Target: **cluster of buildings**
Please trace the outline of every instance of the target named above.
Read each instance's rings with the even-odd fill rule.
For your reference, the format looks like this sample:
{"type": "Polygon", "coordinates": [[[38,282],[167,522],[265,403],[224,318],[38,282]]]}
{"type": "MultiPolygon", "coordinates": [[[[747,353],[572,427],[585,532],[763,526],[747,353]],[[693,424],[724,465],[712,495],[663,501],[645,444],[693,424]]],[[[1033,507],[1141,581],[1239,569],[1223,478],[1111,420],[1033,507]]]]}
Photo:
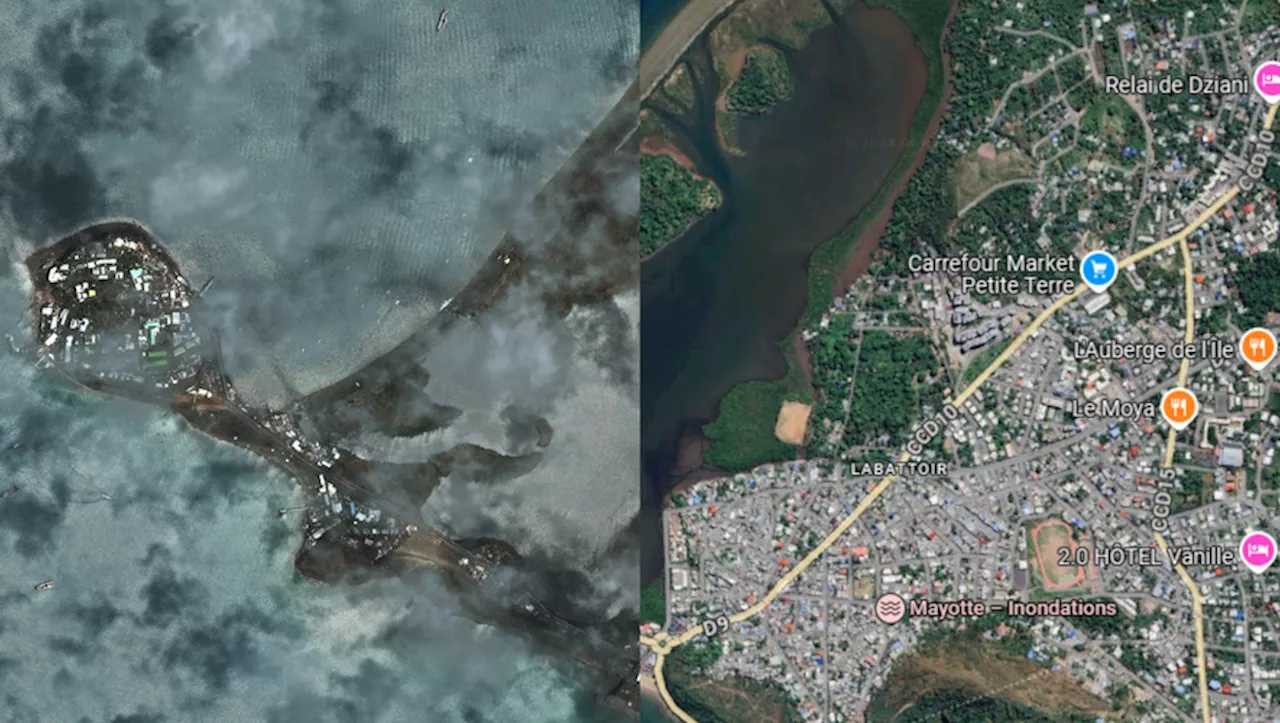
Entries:
{"type": "Polygon", "coordinates": [[[341,458],[342,454],[340,448],[323,445],[303,435],[295,417],[290,412],[270,412],[263,417],[262,424],[265,428],[287,441],[288,447],[294,452],[303,456],[317,466],[327,469],[332,468],[335,462],[341,458]]]}
{"type": "Polygon", "coordinates": [[[326,537],[370,564],[376,563],[395,550],[403,540],[416,531],[414,525],[406,525],[377,509],[371,508],[339,494],[334,486],[322,473],[318,478],[317,501],[305,510],[303,527],[304,535],[302,553],[326,537]]]}
{"type": "Polygon", "coordinates": [[[122,233],[79,244],[49,266],[36,295],[38,310],[34,318],[41,357],[60,364],[62,369],[87,381],[120,382],[163,389],[180,388],[194,378],[202,359],[200,338],[187,311],[194,293],[184,278],[171,268],[159,250],[145,240],[122,233]]]}
{"type": "MultiPolygon", "coordinates": [[[[1115,683],[1129,685],[1140,699],[1163,701],[1168,710],[1191,710],[1198,700],[1190,593],[1171,567],[1141,557],[1105,559],[1078,567],[1064,589],[1051,589],[1045,566],[1058,564],[1060,549],[1039,549],[1031,532],[1046,520],[1071,529],[1076,540],[1090,550],[1151,548],[1150,501],[1160,463],[1156,452],[1116,454],[1099,441],[1111,439],[1105,423],[1101,434],[1086,432],[1031,458],[955,470],[945,478],[901,477],[864,516],[757,616],[734,624],[719,641],[724,650],[711,675],[777,681],[793,696],[806,720],[858,720],[871,693],[884,684],[898,658],[913,651],[923,634],[945,627],[962,628],[967,620],[910,619],[893,627],[877,620],[872,607],[881,594],[896,593],[906,599],[975,600],[998,606],[1009,600],[1108,599],[1118,604],[1117,624],[1108,632],[1052,617],[1015,620],[995,630],[1028,634],[1027,658],[1102,695],[1115,683]]],[[[664,515],[667,563],[667,630],[675,635],[710,618],[746,611],[843,518],[880,478],[850,477],[845,466],[811,461],[762,466],[748,473],[695,483],[674,496],[664,515]]],[[[1200,587],[1211,634],[1210,679],[1225,711],[1246,691],[1266,696],[1280,672],[1280,583],[1272,576],[1256,576],[1240,568],[1187,566],[1200,587]]],[[[1197,549],[1234,549],[1246,531],[1264,525],[1269,512],[1246,492],[1180,510],[1170,518],[1169,545],[1197,549]]],[[[1179,486],[1201,470],[1178,467],[1179,486]]]]}
{"type": "MultiPolygon", "coordinates": [[[[1192,30],[1203,20],[1179,13],[1152,26],[1116,3],[1089,4],[1075,27],[1059,29],[1032,3],[999,1],[989,41],[1049,32],[1067,39],[1014,83],[1018,87],[1078,74],[1047,96],[1042,107],[992,114],[987,131],[938,138],[972,158],[983,144],[998,153],[1019,149],[1034,160],[1031,211],[1037,224],[1028,248],[1077,257],[1102,246],[1121,259],[1184,229],[1231,188],[1243,189],[1208,221],[1177,243],[1127,268],[1107,293],[1086,292],[1046,320],[942,425],[940,440],[912,459],[947,464],[939,476],[900,475],[863,515],[759,613],[710,640],[723,650],[709,675],[776,681],[787,690],[804,720],[859,721],[872,694],[884,685],[897,660],[916,651],[922,636],[961,630],[976,620],[917,617],[887,625],[874,612],[881,595],[941,601],[978,600],[998,609],[1010,601],[1107,600],[1117,607],[1111,619],[1076,619],[1053,615],[1004,620],[983,635],[1042,669],[1051,686],[1077,684],[1102,699],[1127,690],[1125,709],[1141,703],[1147,721],[1199,718],[1198,656],[1204,655],[1212,714],[1219,720],[1280,720],[1280,576],[1254,574],[1238,563],[1185,563],[1203,608],[1206,649],[1196,649],[1193,592],[1166,558],[1154,554],[1159,523],[1168,547],[1223,560],[1250,530],[1271,529],[1280,505],[1280,472],[1272,468],[1280,426],[1280,388],[1272,368],[1256,373],[1231,352],[1255,309],[1245,308],[1237,288],[1251,257],[1273,251],[1279,224],[1275,190],[1262,178],[1259,155],[1276,162],[1262,129],[1266,107],[1254,93],[1110,95],[1072,93],[1111,74],[1247,79],[1260,61],[1280,57],[1280,27],[1246,38],[1235,11],[1211,19],[1212,32],[1192,30]],[[1178,381],[1186,326],[1185,256],[1190,258],[1195,345],[1213,352],[1189,360],[1185,383],[1200,401],[1199,415],[1174,441],[1170,487],[1164,488],[1167,428],[1159,412],[1161,395],[1178,381]],[[1083,96],[1133,113],[1133,126],[1118,129],[1113,116],[1095,131],[1083,96]],[[1103,353],[1081,341],[1146,350],[1126,357],[1103,353]]],[[[846,460],[873,452],[892,460],[901,449],[833,449],[829,458],[767,466],[687,486],[664,509],[668,632],[677,633],[713,617],[747,611],[863,501],[883,475],[853,476],[846,460]]],[[[822,326],[848,318],[897,333],[925,333],[950,366],[950,399],[973,380],[973,353],[1017,335],[1058,296],[963,292],[961,274],[932,272],[862,280],[834,303],[822,326]],[[892,317],[877,302],[892,289],[892,317]]],[[[998,229],[981,227],[962,246],[921,252],[1005,255],[998,229]]]]}
{"type": "Polygon", "coordinates": [[[957,346],[962,355],[982,348],[1000,339],[1004,330],[1013,319],[1013,314],[994,305],[989,308],[973,303],[968,295],[956,289],[950,289],[950,322],[952,329],[952,343],[957,346]]]}

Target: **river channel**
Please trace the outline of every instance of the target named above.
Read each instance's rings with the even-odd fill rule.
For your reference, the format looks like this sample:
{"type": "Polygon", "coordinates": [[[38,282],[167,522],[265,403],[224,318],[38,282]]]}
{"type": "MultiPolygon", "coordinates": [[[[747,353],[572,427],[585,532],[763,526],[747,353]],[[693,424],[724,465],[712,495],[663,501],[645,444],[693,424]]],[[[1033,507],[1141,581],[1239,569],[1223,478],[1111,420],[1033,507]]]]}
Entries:
{"type": "MultiPolygon", "coordinates": [[[[738,142],[746,156],[725,154],[714,136],[714,101],[720,90],[705,34],[685,56],[696,85],[696,107],[682,116],[668,119],[679,145],[724,192],[725,204],[642,265],[642,438],[644,458],[644,508],[652,511],[673,487],[692,475],[710,473],[701,464],[701,427],[715,416],[720,401],[732,387],[747,380],[779,378],[787,369],[778,344],[794,330],[807,295],[807,261],[817,246],[849,224],[871,200],[904,149],[910,122],[926,86],[927,66],[906,22],[890,11],[858,4],[849,8],[836,22],[813,32],[803,50],[785,52],[795,85],[793,97],[767,114],[738,119],[738,142]]],[[[644,579],[652,579],[661,568],[659,544],[645,559],[644,579]]],[[[657,514],[650,514],[651,540],[659,541],[657,514]]]]}

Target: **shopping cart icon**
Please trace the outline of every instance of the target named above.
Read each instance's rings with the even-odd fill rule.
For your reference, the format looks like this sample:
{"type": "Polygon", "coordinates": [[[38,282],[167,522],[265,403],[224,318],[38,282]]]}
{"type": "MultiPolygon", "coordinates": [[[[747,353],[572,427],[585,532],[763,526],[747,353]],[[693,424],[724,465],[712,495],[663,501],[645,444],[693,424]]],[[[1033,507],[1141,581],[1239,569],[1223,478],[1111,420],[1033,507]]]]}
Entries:
{"type": "Polygon", "coordinates": [[[1092,252],[1085,256],[1079,267],[1082,281],[1096,293],[1100,293],[1109,287],[1117,276],[1118,265],[1115,259],[1107,251],[1098,250],[1092,252]]]}

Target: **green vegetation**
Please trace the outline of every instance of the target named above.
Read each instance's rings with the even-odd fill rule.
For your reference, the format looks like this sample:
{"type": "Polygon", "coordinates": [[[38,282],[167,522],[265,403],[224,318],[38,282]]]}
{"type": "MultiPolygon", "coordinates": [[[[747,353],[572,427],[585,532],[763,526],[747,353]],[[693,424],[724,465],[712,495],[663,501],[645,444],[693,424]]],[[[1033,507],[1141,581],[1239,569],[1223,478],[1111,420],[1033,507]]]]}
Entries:
{"type": "Polygon", "coordinates": [[[753,114],[766,113],[776,105],[790,98],[793,91],[792,79],[784,56],[780,51],[767,47],[759,47],[750,51],[738,78],[728,90],[727,97],[729,108],[735,112],[753,114]]]}
{"type": "MultiPolygon", "coordinates": [[[[1061,715],[1047,715],[1031,707],[992,697],[978,696],[959,690],[940,690],[928,692],[916,700],[910,710],[911,720],[941,720],[950,723],[1052,723],[1076,722],[1087,723],[1095,721],[1095,716],[1076,713],[1065,713],[1061,715]]],[[[868,715],[867,721],[891,721],[895,718],[868,715]]]]}
{"type": "Polygon", "coordinates": [[[705,675],[719,659],[723,653],[723,645],[717,640],[701,640],[678,647],[670,656],[667,664],[670,673],[687,673],[695,675],[705,675]]]}
{"type": "Polygon", "coordinates": [[[1046,660],[1032,661],[1026,657],[1034,642],[1021,621],[993,612],[970,621],[964,630],[936,628],[923,633],[916,653],[896,663],[888,681],[872,694],[865,720],[878,723],[894,721],[1003,722],[1082,723],[1095,720],[1097,715],[1112,708],[1108,702],[1095,697],[1063,676],[1048,674],[1046,660]]]}
{"type": "Polygon", "coordinates": [[[695,91],[689,74],[683,65],[678,65],[659,87],[655,100],[659,101],[666,108],[677,115],[691,110],[695,104],[695,91]]]}
{"type": "Polygon", "coordinates": [[[801,723],[802,719],[796,710],[795,702],[779,684],[739,678],[723,681],[707,678],[705,673],[721,655],[722,649],[720,642],[701,641],[678,647],[668,658],[663,668],[668,690],[677,704],[688,714],[701,723],[801,723]]]}
{"type": "MultiPolygon", "coordinates": [[[[1262,178],[1265,184],[1270,188],[1274,190],[1280,190],[1280,164],[1269,163],[1263,169],[1262,178]]],[[[1280,8],[1280,2],[1277,2],[1277,7],[1280,8]]]]}
{"type": "Polygon", "coordinates": [[[1246,35],[1255,33],[1271,27],[1280,26],[1280,4],[1274,0],[1248,0],[1241,22],[1240,32],[1246,35]]]}
{"type": "Polygon", "coordinates": [[[646,109],[642,109],[639,114],[639,135],[643,138],[652,138],[669,139],[671,135],[670,129],[651,111],[646,109]]]}
{"type": "Polygon", "coordinates": [[[714,442],[704,454],[704,462],[731,473],[748,470],[761,464],[795,458],[796,448],[778,439],[774,434],[774,425],[782,403],[786,401],[812,402],[812,390],[796,358],[793,345],[788,339],[781,344],[788,366],[788,372],[782,379],[771,381],[751,381],[734,387],[722,401],[716,419],[703,427],[703,433],[714,442]]]}
{"type": "Polygon", "coordinates": [[[982,350],[970,360],[964,370],[962,377],[962,385],[967,386],[972,382],[988,367],[992,364],[995,360],[1011,343],[1013,337],[1010,337],[982,350]]]}
{"type": "Polygon", "coordinates": [[[746,154],[738,145],[738,135],[737,116],[730,112],[716,108],[714,119],[717,136],[724,151],[732,155],[742,156],[746,154]]]}
{"type": "Polygon", "coordinates": [[[985,158],[977,153],[971,153],[957,160],[953,179],[957,207],[962,208],[998,184],[1018,179],[1034,182],[1036,167],[1031,157],[1016,149],[1010,149],[995,153],[993,158],[985,158]]]}
{"type": "MultiPolygon", "coordinates": [[[[941,38],[951,6],[950,0],[871,0],[870,6],[889,8],[908,22],[927,63],[928,77],[926,87],[908,131],[908,138],[903,152],[875,195],[854,221],[834,237],[821,244],[810,259],[809,286],[806,308],[799,322],[799,329],[814,328],[828,308],[836,283],[847,265],[850,253],[869,225],[889,201],[897,185],[909,171],[917,148],[922,144],[931,121],[943,99],[945,84],[943,73],[941,38]]],[[[933,175],[923,184],[932,184],[931,190],[948,198],[947,209],[954,208],[949,173],[933,175]],[[939,192],[939,184],[946,188],[939,192]]],[[[913,187],[922,185],[916,179],[928,171],[929,164],[927,160],[909,180],[906,189],[894,205],[895,216],[913,187]]]]}
{"type": "Polygon", "coordinates": [[[927,336],[922,334],[899,338],[883,331],[869,330],[864,333],[856,358],[853,353],[857,345],[844,331],[828,327],[815,340],[812,347],[812,361],[815,371],[815,380],[822,392],[823,408],[838,419],[844,417],[837,411],[840,403],[847,398],[850,404],[843,434],[844,446],[868,444],[886,436],[891,446],[904,443],[903,434],[931,402],[941,403],[940,383],[927,383],[937,370],[937,362],[927,336]],[[846,390],[845,380],[854,375],[856,368],[856,377],[851,392],[846,390]]]}
{"type": "MultiPolygon", "coordinates": [[[[1140,632],[1144,631],[1156,622],[1167,622],[1167,617],[1161,613],[1142,613],[1131,619],[1126,615],[1104,616],[1064,616],[1074,627],[1086,633],[1091,637],[1110,637],[1135,639],[1140,637],[1140,632]]],[[[1109,602],[1103,598],[1088,599],[1084,602],[1102,603],[1109,602]]]]}
{"type": "MultiPolygon", "coordinates": [[[[737,76],[747,65],[737,66],[736,60],[750,60],[747,52],[770,45],[798,49],[803,47],[813,31],[830,23],[831,17],[820,0],[802,0],[780,3],[775,0],[739,0],[726,18],[714,26],[709,37],[714,68],[725,97],[717,101],[715,127],[723,149],[731,155],[745,155],[737,141],[737,116],[729,110],[744,112],[762,112],[734,108],[732,99],[727,97],[737,85],[737,76]]],[[[775,85],[779,89],[785,87],[789,96],[791,82],[784,60],[779,58],[780,65],[772,81],[763,84],[749,81],[748,92],[752,97],[766,85],[775,85]],[[785,86],[781,83],[785,73],[785,86]]]]}
{"type": "Polygon", "coordinates": [[[640,623],[653,622],[661,625],[665,623],[666,615],[664,580],[660,578],[642,589],[640,600],[640,623]]]}
{"type": "MultiPolygon", "coordinates": [[[[926,60],[928,71],[926,88],[911,123],[904,151],[875,195],[854,221],[837,235],[821,244],[810,258],[807,303],[797,327],[801,329],[814,328],[827,309],[835,286],[844,270],[855,244],[891,197],[894,189],[910,168],[917,148],[922,144],[931,121],[943,99],[945,87],[942,59],[941,38],[951,6],[951,0],[871,0],[871,6],[890,8],[907,21],[926,60]]],[[[704,456],[707,462],[727,471],[744,470],[766,462],[785,460],[794,456],[795,448],[773,437],[773,425],[782,401],[791,400],[809,402],[813,392],[788,350],[789,369],[786,378],[772,382],[749,382],[735,387],[725,399],[715,422],[704,427],[704,433],[714,441],[704,456]]],[[[931,179],[936,184],[939,178],[949,182],[949,172],[931,179]]],[[[908,188],[917,184],[918,171],[908,183],[908,188]]],[[[782,342],[784,349],[791,349],[791,339],[782,342]]],[[[945,183],[947,197],[951,196],[950,183],[945,183]]]]}
{"type": "MultiPolygon", "coordinates": [[[[1036,242],[1039,237],[1039,222],[1033,217],[1031,209],[1035,188],[1027,185],[1015,185],[993,191],[956,223],[940,247],[957,253],[964,252],[977,255],[987,251],[1007,255],[1032,255],[1045,253],[1036,242]]],[[[1071,244],[1061,241],[1052,249],[1056,254],[1071,255],[1071,244]]],[[[1041,278],[1070,278],[1075,274],[1046,274],[1041,278]]],[[[1017,277],[1025,274],[1005,271],[1003,275],[1017,277]]]]}
{"type": "Polygon", "coordinates": [[[697,177],[690,171],[667,155],[642,154],[640,160],[641,179],[640,254],[645,257],[680,235],[692,223],[720,203],[719,190],[709,181],[697,177]]]}
{"type": "MultiPolygon", "coordinates": [[[[715,27],[711,36],[713,55],[718,60],[729,57],[734,50],[760,45],[767,39],[793,49],[803,48],[812,32],[830,23],[832,19],[819,0],[801,0],[779,4],[772,0],[742,0],[725,20],[715,27]]],[[[731,79],[726,76],[726,69],[723,62],[717,62],[717,71],[720,75],[723,88],[731,79]]]]}
{"type": "Polygon", "coordinates": [[[1138,156],[1125,158],[1122,151],[1125,147],[1132,147],[1140,152],[1145,150],[1146,142],[1141,120],[1135,111],[1122,99],[1113,95],[1104,95],[1090,105],[1081,120],[1079,146],[1088,150],[1095,150],[1091,138],[1098,138],[1106,143],[1106,148],[1102,149],[1111,161],[1119,165],[1132,166],[1140,160],[1138,156]]]}
{"type": "Polygon", "coordinates": [[[1235,321],[1240,328],[1247,328],[1261,325],[1263,317],[1268,313],[1280,310],[1280,256],[1275,251],[1248,257],[1240,264],[1237,276],[1238,291],[1241,303],[1247,310],[1235,321]]]}

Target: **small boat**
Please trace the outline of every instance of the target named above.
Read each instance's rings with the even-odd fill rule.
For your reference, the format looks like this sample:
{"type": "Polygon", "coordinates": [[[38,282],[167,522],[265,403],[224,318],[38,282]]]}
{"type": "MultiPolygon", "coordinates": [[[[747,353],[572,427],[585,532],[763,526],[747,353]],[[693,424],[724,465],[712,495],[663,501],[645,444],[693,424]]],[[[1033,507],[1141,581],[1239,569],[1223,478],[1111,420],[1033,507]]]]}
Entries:
{"type": "Polygon", "coordinates": [[[19,488],[15,485],[0,492],[0,498],[5,498],[14,494],[18,492],[19,488]]]}
{"type": "Polygon", "coordinates": [[[444,28],[447,22],[449,13],[449,9],[444,9],[441,13],[438,19],[436,26],[436,31],[437,33],[441,32],[444,28]]]}
{"type": "Polygon", "coordinates": [[[54,580],[50,580],[39,583],[35,587],[35,591],[46,591],[50,590],[54,588],[56,584],[54,580]]]}

